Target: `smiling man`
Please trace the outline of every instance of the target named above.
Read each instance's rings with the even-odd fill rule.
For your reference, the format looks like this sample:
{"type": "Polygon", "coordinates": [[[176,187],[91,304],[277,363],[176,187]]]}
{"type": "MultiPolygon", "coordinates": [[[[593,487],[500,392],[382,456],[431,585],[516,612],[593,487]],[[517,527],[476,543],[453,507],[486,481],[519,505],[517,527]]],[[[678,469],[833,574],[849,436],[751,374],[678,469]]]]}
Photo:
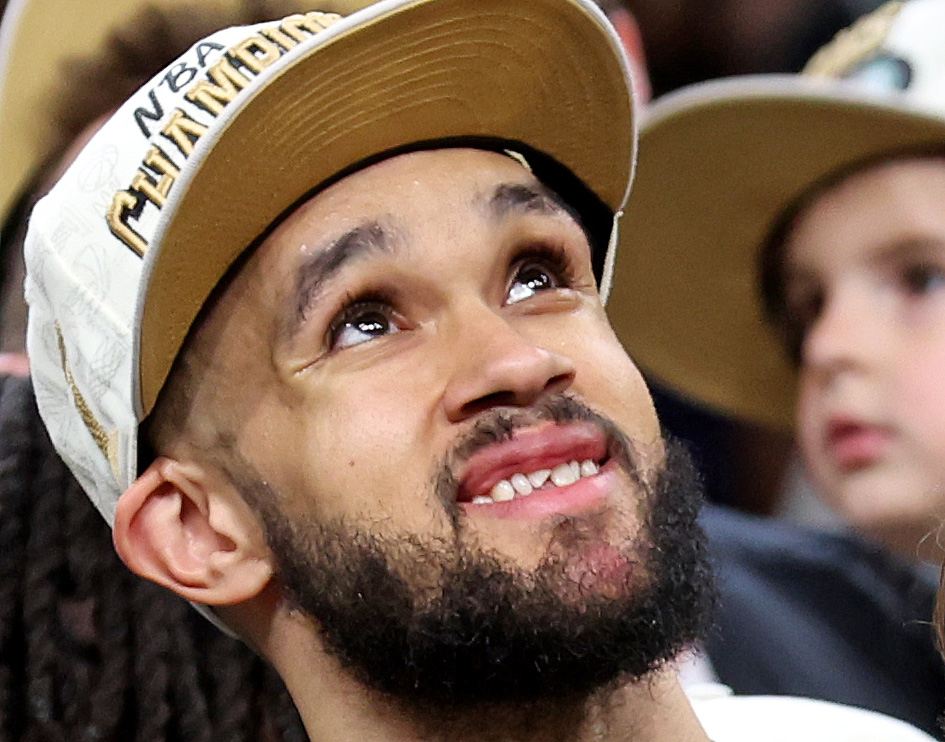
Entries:
{"type": "MultiPolygon", "coordinates": [[[[620,42],[594,5],[581,0],[387,0],[346,17],[319,11],[209,36],[157,77],[105,123],[34,212],[27,241],[29,348],[38,402],[55,444],[113,529],[117,551],[134,570],[186,598],[269,660],[285,680],[313,740],[707,740],[675,676],[671,660],[703,634],[713,598],[696,516],[700,496],[684,454],[662,440],[647,388],[611,330],[603,310],[635,151],[634,107],[620,42]]],[[[734,723],[725,703],[707,723],[723,741],[734,723]]],[[[866,715],[885,740],[924,738],[866,715]]]]}
{"type": "MultiPolygon", "coordinates": [[[[239,527],[208,550],[244,543],[250,574],[236,584],[240,598],[261,592],[274,571],[289,612],[267,606],[262,616],[280,619],[267,647],[296,698],[304,698],[313,667],[327,662],[310,639],[315,618],[330,662],[346,670],[339,695],[351,679],[430,715],[441,726],[456,711],[489,710],[476,726],[521,715],[534,729],[576,721],[574,702],[625,674],[641,678],[675,655],[700,630],[705,599],[694,498],[658,476],[663,458],[657,422],[641,378],[608,329],[598,297],[587,236],[572,213],[515,158],[468,147],[396,155],[336,182],[294,211],[246,260],[191,339],[149,426],[161,457],[119,502],[115,532],[120,551],[134,567],[173,586],[182,582],[152,545],[140,556],[147,532],[167,532],[159,548],[192,552],[178,528],[180,495],[157,507],[151,503],[160,487],[197,490],[194,500],[226,494],[229,509],[247,502],[261,518],[275,562],[271,562],[248,513],[229,515],[239,527]]],[[[257,638],[243,606],[219,614],[241,634],[257,638]]],[[[217,604],[233,600],[208,599],[203,583],[187,597],[217,604]]]]}

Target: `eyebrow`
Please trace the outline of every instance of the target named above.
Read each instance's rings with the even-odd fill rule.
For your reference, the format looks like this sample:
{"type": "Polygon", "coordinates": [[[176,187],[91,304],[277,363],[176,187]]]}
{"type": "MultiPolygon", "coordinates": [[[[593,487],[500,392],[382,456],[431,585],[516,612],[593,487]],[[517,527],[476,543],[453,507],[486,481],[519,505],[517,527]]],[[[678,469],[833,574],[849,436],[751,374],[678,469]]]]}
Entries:
{"type": "Polygon", "coordinates": [[[941,251],[945,245],[945,239],[936,234],[915,233],[897,237],[882,244],[875,250],[874,255],[879,259],[904,259],[924,257],[928,251],[941,251]]]}
{"type": "Polygon", "coordinates": [[[304,321],[309,308],[317,301],[324,290],[326,283],[346,265],[373,253],[393,254],[395,250],[395,241],[392,232],[379,222],[372,220],[363,223],[347,231],[320,249],[313,250],[311,254],[300,267],[297,275],[291,314],[286,324],[287,336],[292,337],[304,321]]]}
{"type": "MultiPolygon", "coordinates": [[[[285,323],[285,336],[292,338],[304,322],[308,311],[324,291],[325,284],[347,264],[373,253],[394,254],[397,241],[392,231],[376,220],[369,220],[347,231],[327,244],[324,248],[313,250],[311,256],[301,265],[297,276],[291,315],[285,323]]],[[[501,183],[494,188],[486,203],[488,215],[495,220],[501,220],[514,213],[537,213],[552,216],[568,215],[580,224],[577,215],[555,192],[541,184],[501,183]]]]}
{"type": "MultiPolygon", "coordinates": [[[[897,236],[871,246],[868,251],[861,256],[867,265],[874,265],[897,260],[920,259],[925,257],[929,251],[940,251],[945,250],[945,238],[933,235],[919,234],[908,234],[904,236],[897,236]]],[[[781,283],[785,286],[792,280],[802,279],[811,275],[816,275],[817,269],[789,258],[785,260],[781,283]]]]}
{"type": "Polygon", "coordinates": [[[511,213],[536,213],[554,216],[565,214],[574,217],[572,209],[553,191],[540,184],[502,183],[495,188],[487,203],[487,207],[490,214],[494,219],[503,219],[511,213]]]}

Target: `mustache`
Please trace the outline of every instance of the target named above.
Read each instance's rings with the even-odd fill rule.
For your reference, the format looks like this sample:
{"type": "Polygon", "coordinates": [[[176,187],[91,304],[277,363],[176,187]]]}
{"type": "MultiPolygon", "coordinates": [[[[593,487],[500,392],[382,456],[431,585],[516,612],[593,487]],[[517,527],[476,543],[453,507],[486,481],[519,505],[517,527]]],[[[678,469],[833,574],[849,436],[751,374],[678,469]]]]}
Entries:
{"type": "Polygon", "coordinates": [[[454,472],[459,465],[484,448],[510,440],[517,431],[545,422],[560,424],[584,422],[597,426],[606,436],[608,447],[608,458],[616,460],[635,484],[642,485],[644,480],[639,453],[631,440],[613,421],[574,398],[563,393],[549,397],[527,408],[515,408],[501,407],[488,410],[481,414],[469,431],[462,435],[442,461],[437,465],[433,479],[433,492],[449,513],[457,510],[459,482],[454,472]]]}

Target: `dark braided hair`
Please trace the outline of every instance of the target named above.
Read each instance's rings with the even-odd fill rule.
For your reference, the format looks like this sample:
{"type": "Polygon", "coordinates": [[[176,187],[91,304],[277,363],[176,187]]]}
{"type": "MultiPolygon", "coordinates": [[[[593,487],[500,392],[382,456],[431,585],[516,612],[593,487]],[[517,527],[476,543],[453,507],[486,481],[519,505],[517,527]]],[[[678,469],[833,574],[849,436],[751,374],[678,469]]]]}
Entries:
{"type": "Polygon", "coordinates": [[[0,376],[0,742],[304,742],[306,735],[291,700],[276,673],[241,643],[222,634],[179,597],[132,574],[115,555],[109,529],[52,448],[37,411],[29,380],[0,376]]]}

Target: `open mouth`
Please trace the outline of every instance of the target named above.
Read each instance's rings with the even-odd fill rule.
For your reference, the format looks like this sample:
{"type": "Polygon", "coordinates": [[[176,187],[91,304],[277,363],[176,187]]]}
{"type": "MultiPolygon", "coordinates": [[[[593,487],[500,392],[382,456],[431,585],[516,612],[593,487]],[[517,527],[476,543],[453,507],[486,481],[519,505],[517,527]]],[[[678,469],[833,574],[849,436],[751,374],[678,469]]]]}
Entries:
{"type": "Polygon", "coordinates": [[[502,479],[493,486],[488,495],[476,495],[471,500],[471,504],[487,504],[510,501],[517,498],[529,496],[536,492],[566,487],[576,483],[581,479],[599,474],[600,468],[598,463],[590,459],[579,462],[575,460],[559,464],[552,469],[545,468],[527,473],[517,472],[507,479],[502,479]]]}
{"type": "Polygon", "coordinates": [[[606,434],[596,426],[588,423],[574,423],[565,425],[549,424],[517,432],[511,440],[490,446],[471,457],[460,480],[458,502],[462,504],[488,505],[532,497],[538,494],[567,488],[599,475],[610,459],[606,434]]]}

